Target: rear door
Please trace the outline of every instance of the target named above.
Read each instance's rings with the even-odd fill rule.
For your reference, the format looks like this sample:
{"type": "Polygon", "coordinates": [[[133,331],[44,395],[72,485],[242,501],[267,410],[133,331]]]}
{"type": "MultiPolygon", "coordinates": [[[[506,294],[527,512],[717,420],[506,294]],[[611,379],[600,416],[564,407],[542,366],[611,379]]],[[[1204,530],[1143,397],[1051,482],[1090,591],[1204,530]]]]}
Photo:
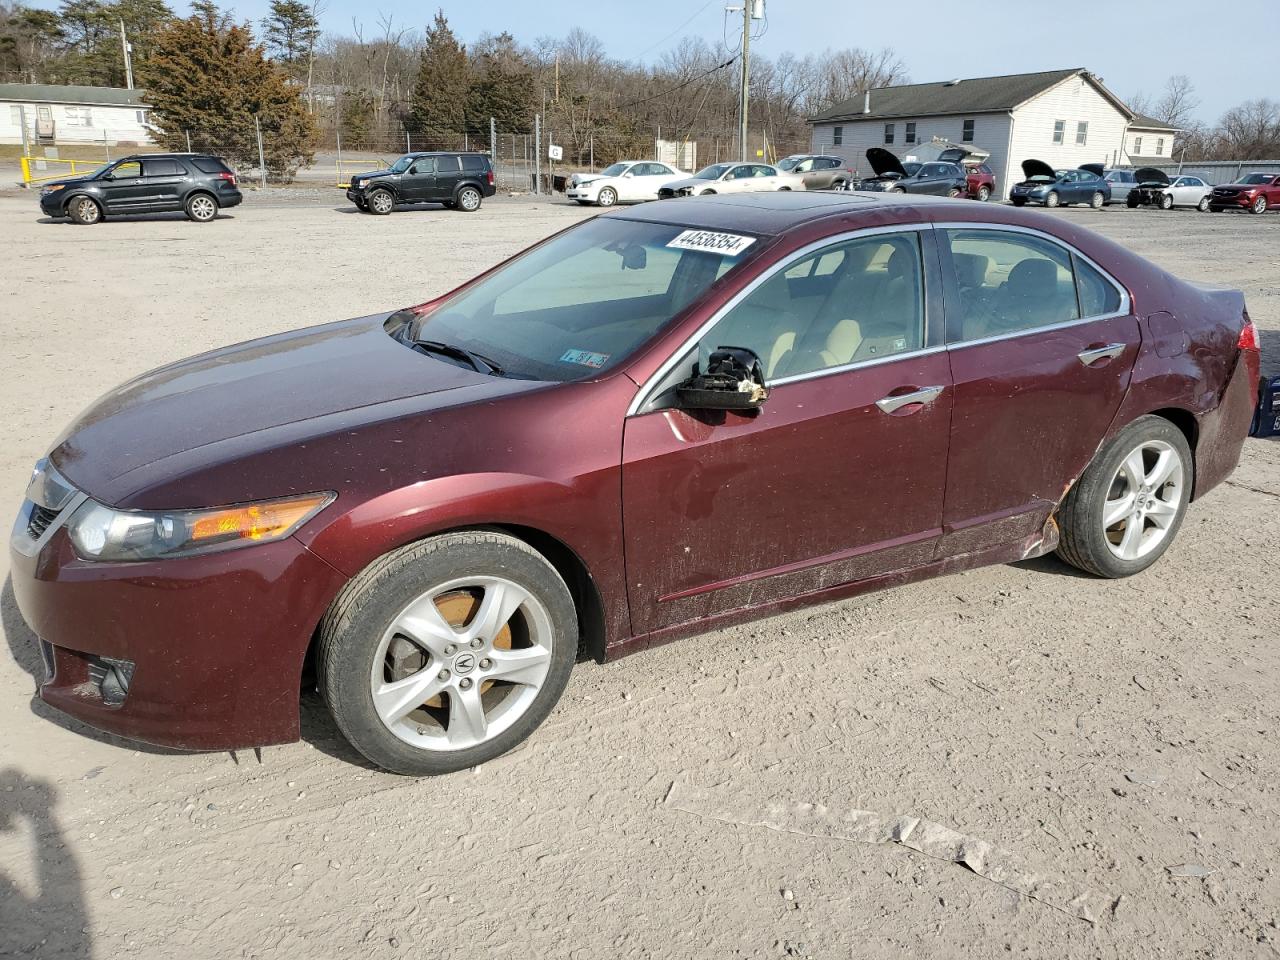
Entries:
{"type": "Polygon", "coordinates": [[[182,162],[173,158],[147,158],[142,161],[143,181],[145,185],[144,198],[146,209],[153,211],[178,210],[182,208],[184,196],[191,179],[191,175],[182,162]]]}
{"type": "Polygon", "coordinates": [[[970,224],[938,229],[947,297],[947,340],[955,393],[941,555],[950,556],[1038,536],[1049,514],[1089,462],[1109,428],[1128,387],[1139,346],[1139,327],[1123,288],[1094,265],[1050,237],[1028,229],[970,224]]]}
{"type": "Polygon", "coordinates": [[[463,174],[459,155],[447,154],[435,158],[436,169],[433,194],[429,199],[444,202],[452,200],[462,178],[463,174]]]}

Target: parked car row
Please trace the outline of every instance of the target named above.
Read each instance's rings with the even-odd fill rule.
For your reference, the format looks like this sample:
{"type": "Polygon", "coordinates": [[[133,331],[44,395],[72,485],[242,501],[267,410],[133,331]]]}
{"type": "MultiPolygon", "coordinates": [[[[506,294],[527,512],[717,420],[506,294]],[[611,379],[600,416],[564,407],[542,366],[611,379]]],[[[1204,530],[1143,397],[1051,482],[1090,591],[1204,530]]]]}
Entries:
{"type": "Polygon", "coordinates": [[[1074,169],[1054,169],[1039,159],[1029,159],[1022,162],[1025,179],[1011,188],[1010,199],[1015,206],[1037,203],[1049,207],[1082,202],[1096,208],[1124,201],[1127,207],[1153,206],[1166,210],[1183,207],[1215,212],[1235,208],[1261,214],[1274,207],[1280,209],[1280,173],[1251,173],[1232,184],[1212,186],[1200,177],[1192,175],[1169,175],[1158,168],[1144,167],[1133,170],[1104,169],[1101,164],[1086,164],[1074,169]]]}

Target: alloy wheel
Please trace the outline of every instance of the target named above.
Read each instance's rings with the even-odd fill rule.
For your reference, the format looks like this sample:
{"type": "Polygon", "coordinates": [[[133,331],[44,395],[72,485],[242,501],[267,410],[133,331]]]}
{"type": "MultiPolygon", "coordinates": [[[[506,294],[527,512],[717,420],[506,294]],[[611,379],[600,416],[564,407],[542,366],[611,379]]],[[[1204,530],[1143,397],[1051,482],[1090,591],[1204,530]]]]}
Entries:
{"type": "Polygon", "coordinates": [[[483,744],[510,728],[528,710],[548,676],[555,639],[549,611],[532,593],[512,581],[496,577],[476,577],[444,583],[420,595],[400,612],[379,642],[370,679],[370,693],[377,715],[392,734],[413,746],[432,751],[463,750],[483,744]]]}
{"type": "Polygon", "coordinates": [[[1267,209],[1268,203],[1266,198],[1260,195],[1254,202],[1250,210],[1255,214],[1263,214],[1267,209]]]}
{"type": "Polygon", "coordinates": [[[991,193],[990,188],[984,185],[979,188],[978,195],[978,200],[981,202],[985,202],[989,200],[991,193]]]}
{"type": "Polygon", "coordinates": [[[190,203],[190,209],[193,219],[203,222],[212,220],[216,216],[217,208],[215,201],[208,197],[202,195],[192,199],[190,203]]]}
{"type": "Polygon", "coordinates": [[[1058,192],[1051,192],[1046,196],[1045,203],[1045,207],[1055,208],[1059,206],[1060,199],[1058,192]]]}
{"type": "Polygon", "coordinates": [[[458,205],[465,211],[471,212],[479,208],[481,201],[480,193],[473,188],[466,188],[459,193],[458,201],[458,205]]]}
{"type": "Polygon", "coordinates": [[[77,210],[81,223],[90,224],[97,222],[100,218],[101,212],[99,205],[94,200],[87,198],[81,198],[77,203],[77,210]]]}
{"type": "Polygon", "coordinates": [[[600,190],[597,201],[600,206],[605,207],[612,206],[617,200],[617,193],[613,188],[605,187],[600,190]]]}
{"type": "Polygon", "coordinates": [[[368,202],[372,210],[378,214],[387,214],[391,212],[394,207],[394,198],[388,191],[377,191],[370,197],[368,202]]]}
{"type": "Polygon", "coordinates": [[[1103,207],[1105,198],[1101,192],[1095,192],[1091,198],[1091,207],[1094,209],[1100,209],[1103,207]]]}
{"type": "Polygon", "coordinates": [[[1121,560],[1131,561],[1143,558],[1161,545],[1178,516],[1184,497],[1184,468],[1181,456],[1173,446],[1162,440],[1147,440],[1130,452],[1122,461],[1111,483],[1103,507],[1102,523],[1106,540],[1113,554],[1121,560]]]}
{"type": "Polygon", "coordinates": [[[1207,196],[1202,198],[1197,206],[1198,212],[1207,212],[1209,209],[1209,200],[1207,196]]]}

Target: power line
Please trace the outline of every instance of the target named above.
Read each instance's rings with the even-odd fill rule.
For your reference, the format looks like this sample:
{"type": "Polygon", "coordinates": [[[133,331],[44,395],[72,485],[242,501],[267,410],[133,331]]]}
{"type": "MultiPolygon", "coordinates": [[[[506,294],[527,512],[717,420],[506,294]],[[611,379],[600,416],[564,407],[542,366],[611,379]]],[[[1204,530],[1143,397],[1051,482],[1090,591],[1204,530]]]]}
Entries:
{"type": "Polygon", "coordinates": [[[714,3],[718,2],[718,0],[708,0],[697,11],[679,26],[654,44],[644,50],[636,56],[637,61],[641,59],[651,51],[661,46],[681,31],[692,22],[714,3]]]}
{"type": "Polygon", "coordinates": [[[733,57],[675,86],[654,95],[618,105],[614,109],[618,110],[655,100],[681,89],[715,72],[731,65],[740,58],[736,53],[733,57]]]}

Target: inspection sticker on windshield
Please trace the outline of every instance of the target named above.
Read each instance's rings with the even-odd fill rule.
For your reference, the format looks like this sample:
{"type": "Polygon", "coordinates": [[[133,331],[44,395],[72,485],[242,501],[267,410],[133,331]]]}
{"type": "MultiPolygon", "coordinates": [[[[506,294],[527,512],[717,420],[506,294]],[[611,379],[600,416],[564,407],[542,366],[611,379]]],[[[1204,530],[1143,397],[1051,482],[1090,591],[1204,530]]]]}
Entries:
{"type": "Polygon", "coordinates": [[[754,243],[756,238],[731,234],[700,230],[686,230],[665,245],[669,248],[688,249],[716,253],[731,257],[737,256],[754,243]]]}
{"type": "Polygon", "coordinates": [[[608,360],[610,355],[601,353],[569,349],[560,358],[560,362],[573,363],[597,369],[602,368],[608,360]]]}

